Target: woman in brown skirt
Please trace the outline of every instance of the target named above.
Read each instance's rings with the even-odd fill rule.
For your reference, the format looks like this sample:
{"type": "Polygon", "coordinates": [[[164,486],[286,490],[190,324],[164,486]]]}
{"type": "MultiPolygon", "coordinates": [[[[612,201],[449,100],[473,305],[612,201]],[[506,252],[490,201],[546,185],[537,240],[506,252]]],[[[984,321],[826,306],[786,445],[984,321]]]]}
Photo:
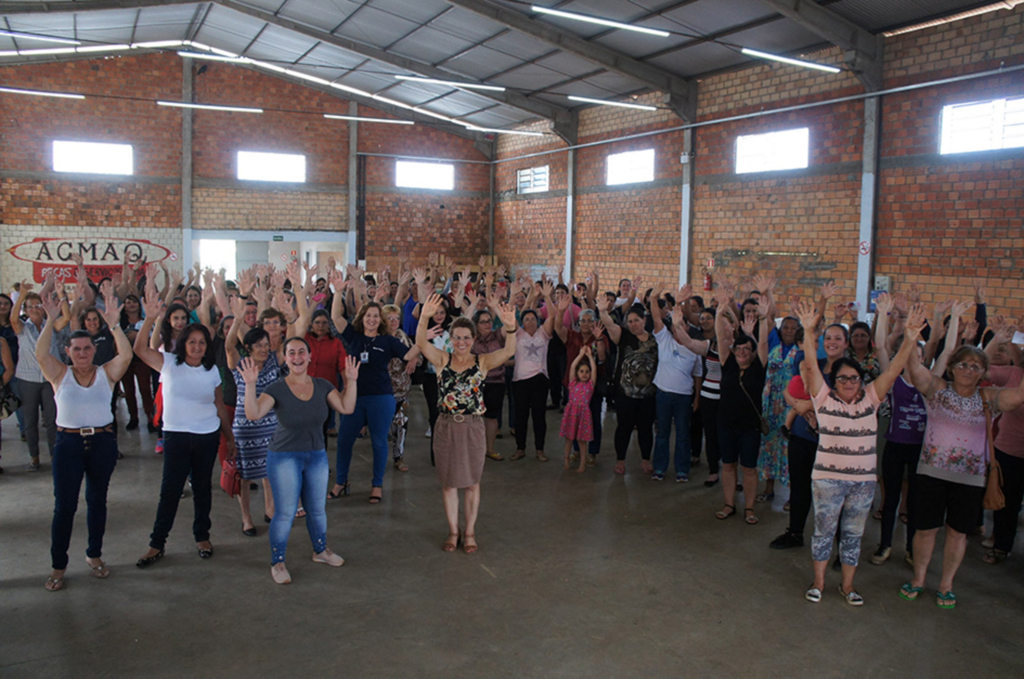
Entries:
{"type": "MultiPolygon", "coordinates": [[[[458,518],[458,489],[464,489],[466,523],[461,538],[465,553],[475,553],[478,548],[474,533],[480,498],[480,481],[485,461],[486,437],[484,421],[483,384],[488,371],[502,365],[515,353],[516,327],[514,310],[503,304],[494,310],[501,319],[507,334],[504,348],[487,354],[473,355],[475,329],[471,320],[461,317],[455,320],[450,329],[453,351],[449,353],[436,348],[428,342],[426,323],[419,323],[415,342],[425,356],[436,368],[439,388],[438,405],[440,413],[433,434],[436,469],[442,486],[443,498],[450,533],[442,545],[443,551],[454,552],[460,541],[458,518]]],[[[435,294],[428,299],[421,310],[421,318],[430,318],[441,306],[441,297],[435,294]]]]}

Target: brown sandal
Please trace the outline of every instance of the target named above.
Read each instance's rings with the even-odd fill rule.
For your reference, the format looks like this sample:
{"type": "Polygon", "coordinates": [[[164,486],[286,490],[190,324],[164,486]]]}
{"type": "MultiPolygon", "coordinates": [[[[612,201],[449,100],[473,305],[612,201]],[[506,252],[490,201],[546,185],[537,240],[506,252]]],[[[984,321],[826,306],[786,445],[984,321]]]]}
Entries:
{"type": "Polygon", "coordinates": [[[456,533],[449,534],[447,539],[443,542],[441,547],[443,551],[448,552],[453,552],[457,549],[460,539],[460,535],[456,533]]]}

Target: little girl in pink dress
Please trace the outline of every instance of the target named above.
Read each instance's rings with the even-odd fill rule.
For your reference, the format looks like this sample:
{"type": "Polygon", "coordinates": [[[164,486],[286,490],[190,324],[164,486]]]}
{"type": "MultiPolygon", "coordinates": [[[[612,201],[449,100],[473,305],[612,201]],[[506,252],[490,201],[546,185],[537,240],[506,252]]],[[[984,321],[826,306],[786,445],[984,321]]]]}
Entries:
{"type": "MultiPolygon", "coordinates": [[[[583,449],[583,444],[593,439],[593,424],[589,404],[595,389],[596,372],[593,368],[592,352],[589,346],[584,345],[570,368],[569,401],[564,411],[559,434],[566,439],[564,455],[565,459],[564,469],[569,471],[573,442],[578,441],[583,449]]],[[[577,473],[585,472],[585,456],[580,455],[580,462],[577,473]]]]}

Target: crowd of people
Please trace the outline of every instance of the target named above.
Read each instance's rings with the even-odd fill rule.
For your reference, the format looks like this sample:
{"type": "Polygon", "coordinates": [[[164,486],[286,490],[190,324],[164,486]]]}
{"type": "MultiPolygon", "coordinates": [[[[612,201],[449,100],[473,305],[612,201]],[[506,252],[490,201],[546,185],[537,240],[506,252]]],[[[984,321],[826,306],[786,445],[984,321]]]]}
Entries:
{"type": "Polygon", "coordinates": [[[284,557],[293,521],[305,517],[315,561],[338,567],[345,561],[326,546],[326,503],[353,493],[350,472],[354,443],[368,435],[374,456],[367,502],[382,504],[389,459],[397,473],[410,469],[405,453],[414,388],[420,385],[427,408],[430,463],[436,467],[448,531],[441,549],[477,552],[476,527],[485,465],[506,460],[498,442],[507,416],[513,463],[526,457],[532,429],[533,457],[547,463],[548,410],[559,409],[565,471],[584,473],[598,462],[606,419],[614,418],[614,474],[623,475],[636,432],[640,474],[685,485],[704,457],[707,489],[721,485],[720,521],[737,515],[751,527],[780,487],[788,487],[788,528],[768,545],[774,549],[802,548],[812,508],[811,584],[803,596],[810,602],[821,601],[834,542],[840,594],[851,606],[864,604],[853,583],[870,517],[881,521],[881,540],[868,559],[877,566],[890,560],[897,521],[906,525],[905,557],[914,574],[897,592],[906,601],[921,596],[940,528],[945,532],[937,606],[955,608],[954,580],[970,535],[984,534],[983,507],[993,510],[993,533],[985,539],[985,562],[997,565],[1012,552],[1024,490],[1024,370],[1014,320],[989,314],[981,286],[970,300],[941,301],[929,314],[916,289],[878,296],[866,322],[831,282],[782,306],[770,271],[743,280],[724,277],[706,301],[689,287],[625,278],[607,293],[595,271],[579,282],[509,271],[482,258],[475,272],[432,253],[424,266],[413,268],[406,259],[371,274],[356,266],[254,266],[231,279],[197,265],[184,276],[159,264],[131,263],[116,278],[91,281],[80,258],[73,287],[48,276],[39,292],[23,280],[16,299],[0,294],[0,353],[5,404],[14,404],[31,472],[42,466],[40,424],[53,470],[55,500],[48,590],[63,589],[73,522],[83,478],[88,514],[87,564],[96,578],[110,574],[102,558],[107,489],[118,458],[116,413],[119,393],[127,399],[128,431],[140,428],[139,394],[146,427],[159,436],[154,452],[163,455],[163,475],[150,544],[136,565],[149,568],[162,558],[186,484],[191,484],[194,512],[192,530],[199,558],[211,558],[212,480],[218,461],[222,488],[239,501],[242,532],[256,536],[250,496],[262,486],[274,582],[291,582],[284,557]],[[331,435],[338,437],[333,483],[327,451],[331,435]]]}

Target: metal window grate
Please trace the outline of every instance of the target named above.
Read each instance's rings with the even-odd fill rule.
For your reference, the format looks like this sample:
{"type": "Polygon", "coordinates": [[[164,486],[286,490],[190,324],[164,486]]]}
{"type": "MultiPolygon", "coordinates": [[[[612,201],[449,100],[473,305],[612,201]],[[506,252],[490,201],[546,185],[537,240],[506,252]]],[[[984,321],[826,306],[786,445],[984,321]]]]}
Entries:
{"type": "Polygon", "coordinates": [[[948,105],[943,108],[941,118],[940,153],[945,154],[1024,147],[1024,97],[948,105]]]}
{"type": "Polygon", "coordinates": [[[544,166],[522,169],[517,172],[517,193],[521,194],[532,193],[545,192],[549,190],[549,165],[544,166]]]}

